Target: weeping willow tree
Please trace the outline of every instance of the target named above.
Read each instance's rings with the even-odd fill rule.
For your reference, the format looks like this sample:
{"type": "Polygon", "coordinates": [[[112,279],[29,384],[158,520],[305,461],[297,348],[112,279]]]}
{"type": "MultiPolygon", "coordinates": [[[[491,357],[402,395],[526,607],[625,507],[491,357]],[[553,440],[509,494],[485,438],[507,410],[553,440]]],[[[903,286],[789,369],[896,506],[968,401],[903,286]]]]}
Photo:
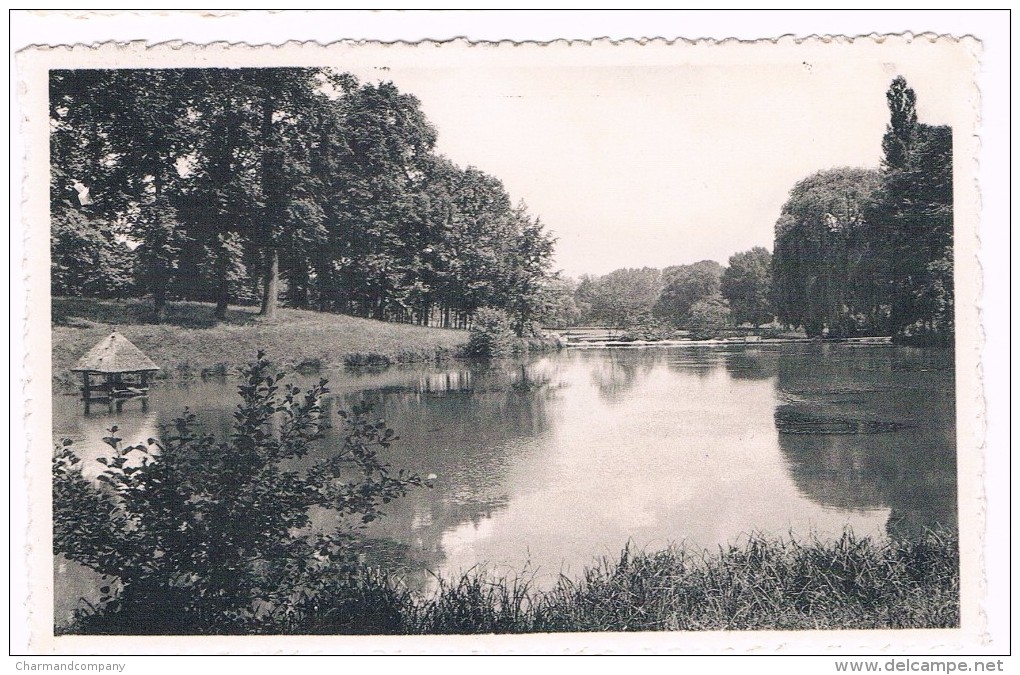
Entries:
{"type": "Polygon", "coordinates": [[[843,168],[819,172],[797,183],[784,206],[776,226],[773,260],[773,298],[779,320],[789,325],[802,327],[809,336],[844,336],[872,330],[881,330],[885,311],[880,303],[858,292],[859,280],[868,275],[873,248],[866,216],[882,183],[879,171],[853,168],[843,168]]]}

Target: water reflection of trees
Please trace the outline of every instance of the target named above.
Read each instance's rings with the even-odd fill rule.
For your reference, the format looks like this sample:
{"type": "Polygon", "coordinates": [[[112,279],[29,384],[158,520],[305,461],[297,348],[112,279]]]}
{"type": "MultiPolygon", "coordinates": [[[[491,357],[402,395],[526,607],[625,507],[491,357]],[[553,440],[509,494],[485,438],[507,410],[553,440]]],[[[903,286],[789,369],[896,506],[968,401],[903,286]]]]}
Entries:
{"type": "Polygon", "coordinates": [[[623,400],[625,396],[638,382],[640,378],[650,372],[660,358],[660,355],[644,350],[602,350],[594,354],[585,354],[586,360],[592,361],[591,381],[598,391],[600,397],[608,402],[613,403],[623,400]]]}
{"type": "Polygon", "coordinates": [[[749,377],[756,379],[774,376],[775,366],[770,363],[775,360],[768,355],[737,352],[725,352],[716,347],[687,347],[675,349],[651,348],[647,349],[620,349],[600,350],[581,354],[581,358],[591,363],[591,380],[603,400],[612,403],[622,402],[639,382],[657,366],[664,363],[668,369],[674,372],[703,379],[724,368],[736,377],[749,377]]]}
{"type": "Polygon", "coordinates": [[[780,354],[778,350],[751,347],[728,350],[722,353],[726,369],[732,378],[742,380],[764,380],[778,376],[778,365],[780,354]]]}
{"type": "Polygon", "coordinates": [[[724,367],[726,362],[723,354],[718,347],[686,347],[681,349],[671,350],[667,352],[666,364],[670,370],[687,375],[694,375],[700,379],[706,378],[724,367]]]}
{"type": "MultiPolygon", "coordinates": [[[[373,414],[385,419],[401,438],[388,450],[386,460],[395,469],[407,469],[424,475],[436,474],[435,488],[416,490],[386,506],[387,515],[366,531],[371,559],[394,567],[410,562],[412,567],[438,567],[445,558],[441,546],[443,534],[467,522],[477,524],[508,505],[511,485],[520,485],[541,478],[541,460],[520,461],[539,450],[541,437],[548,433],[553,421],[549,409],[559,392],[558,360],[540,358],[523,361],[459,364],[454,369],[390,371],[376,376],[330,378],[337,389],[324,400],[325,413],[335,425],[317,445],[326,453],[342,440],[342,421],[335,413],[364,400],[373,405],[373,414]],[[400,550],[406,550],[413,559],[398,562],[400,550]],[[530,467],[528,476],[517,476],[521,465],[530,467]]],[[[126,408],[122,414],[82,416],[69,401],[55,426],[55,435],[66,426],[66,435],[80,438],[88,466],[97,472],[103,467],[93,459],[110,451],[100,440],[112,424],[119,424],[126,442],[134,443],[161,436],[160,427],[171,422],[189,405],[197,415],[200,430],[224,441],[232,431],[233,415],[237,402],[235,381],[193,383],[186,387],[164,386],[147,412],[126,408]]],[[[293,461],[287,468],[300,471],[319,459],[312,456],[293,461]]],[[[332,522],[330,514],[318,514],[317,523],[324,528],[332,522]]],[[[284,379],[307,387],[310,378],[292,377],[284,379]]]]}
{"type": "Polygon", "coordinates": [[[371,403],[375,410],[400,436],[387,457],[392,466],[437,476],[434,488],[418,490],[388,506],[386,516],[369,529],[370,536],[405,542],[411,560],[405,561],[411,569],[423,567],[438,568],[444,560],[443,534],[467,522],[477,524],[508,505],[511,487],[533,479],[542,460],[523,461],[540,449],[539,439],[551,429],[550,403],[556,396],[555,375],[548,363],[525,364],[506,362],[420,375],[416,384],[406,387],[350,393],[339,397],[331,405],[347,408],[361,400],[371,403]],[[531,467],[527,476],[514,475],[523,466],[531,467]]]}
{"type": "Polygon", "coordinates": [[[892,510],[886,528],[891,536],[910,536],[937,525],[952,528],[957,526],[956,485],[955,409],[951,369],[929,355],[920,358],[926,367],[901,368],[905,358],[896,349],[833,350],[781,355],[778,360],[779,414],[792,411],[806,419],[836,418],[866,422],[861,428],[902,427],[890,433],[849,434],[779,433],[779,442],[793,478],[802,493],[821,505],[847,510],[867,510],[886,507],[892,510]]]}

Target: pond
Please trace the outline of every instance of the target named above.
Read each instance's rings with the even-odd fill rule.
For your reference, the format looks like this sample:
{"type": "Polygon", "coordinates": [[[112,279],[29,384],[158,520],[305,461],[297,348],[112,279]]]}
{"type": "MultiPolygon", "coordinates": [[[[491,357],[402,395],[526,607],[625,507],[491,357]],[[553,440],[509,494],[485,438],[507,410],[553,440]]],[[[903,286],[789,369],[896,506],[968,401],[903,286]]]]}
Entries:
{"type": "MultiPolygon", "coordinates": [[[[778,536],[836,536],[848,525],[860,536],[909,536],[934,525],[956,528],[955,394],[952,352],[877,345],[791,344],[781,345],[569,350],[519,361],[397,367],[374,373],[333,372],[289,378],[301,386],[328,377],[331,411],[365,400],[401,436],[387,458],[393,466],[438,476],[433,489],[422,489],[393,504],[369,532],[389,554],[386,564],[403,566],[412,584],[428,584],[425,568],[445,577],[480,566],[497,574],[527,575],[537,587],[552,585],[560,573],[575,577],[599,556],[617,557],[626,544],[654,551],[676,542],[710,550],[758,532],[778,536]]],[[[118,413],[96,405],[87,416],[75,396],[55,397],[53,439],[71,438],[94,475],[102,467],[90,460],[109,451],[100,440],[113,423],[126,442],[143,442],[188,406],[212,433],[228,434],[237,398],[233,379],[158,384],[145,410],[132,400],[118,413]]],[[[57,621],[66,616],[95,581],[70,564],[61,564],[56,573],[57,621]]],[[[321,442],[324,448],[337,441],[336,431],[321,442]]]]}

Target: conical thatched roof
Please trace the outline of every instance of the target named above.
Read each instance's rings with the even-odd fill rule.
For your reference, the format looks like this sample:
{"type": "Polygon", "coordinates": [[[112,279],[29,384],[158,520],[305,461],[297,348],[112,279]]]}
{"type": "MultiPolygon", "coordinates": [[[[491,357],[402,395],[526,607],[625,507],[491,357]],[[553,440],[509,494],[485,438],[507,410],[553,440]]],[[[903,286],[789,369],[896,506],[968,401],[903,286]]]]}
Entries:
{"type": "Polygon", "coordinates": [[[155,371],[160,370],[151,359],[125,337],[114,331],[86,353],[71,371],[75,372],[116,373],[155,371]]]}

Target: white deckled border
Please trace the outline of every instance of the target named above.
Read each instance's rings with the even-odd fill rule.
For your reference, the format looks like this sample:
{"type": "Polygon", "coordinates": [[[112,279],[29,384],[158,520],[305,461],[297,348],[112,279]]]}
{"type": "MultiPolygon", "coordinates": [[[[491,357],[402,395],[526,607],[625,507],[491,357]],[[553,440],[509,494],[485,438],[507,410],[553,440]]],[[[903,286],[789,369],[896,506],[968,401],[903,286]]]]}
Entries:
{"type": "Polygon", "coordinates": [[[442,637],[315,637],[147,638],[52,636],[52,543],[50,499],[51,407],[48,192],[49,188],[47,74],[50,68],[237,67],[334,65],[341,68],[386,62],[443,68],[484,59],[486,63],[541,66],[550,63],[573,66],[682,64],[736,67],[753,59],[755,64],[856,59],[891,65],[891,73],[904,66],[967,74],[973,83],[979,63],[980,42],[972,37],[952,37],[927,33],[895,35],[784,37],[757,41],[694,39],[559,40],[547,42],[392,41],[346,40],[328,44],[288,41],[277,47],[217,42],[201,45],[181,41],[149,46],[145,41],[66,46],[40,46],[19,52],[16,64],[26,149],[24,213],[27,290],[27,400],[31,402],[26,424],[30,439],[25,472],[30,500],[28,566],[31,573],[31,651],[38,653],[124,654],[181,653],[562,653],[591,652],[614,653],[924,653],[968,649],[984,640],[982,552],[984,524],[983,463],[984,403],[981,392],[980,270],[977,257],[980,204],[977,177],[979,95],[976,84],[953,104],[954,153],[958,492],[961,552],[962,627],[958,630],[791,632],[673,633],[442,637]]]}

